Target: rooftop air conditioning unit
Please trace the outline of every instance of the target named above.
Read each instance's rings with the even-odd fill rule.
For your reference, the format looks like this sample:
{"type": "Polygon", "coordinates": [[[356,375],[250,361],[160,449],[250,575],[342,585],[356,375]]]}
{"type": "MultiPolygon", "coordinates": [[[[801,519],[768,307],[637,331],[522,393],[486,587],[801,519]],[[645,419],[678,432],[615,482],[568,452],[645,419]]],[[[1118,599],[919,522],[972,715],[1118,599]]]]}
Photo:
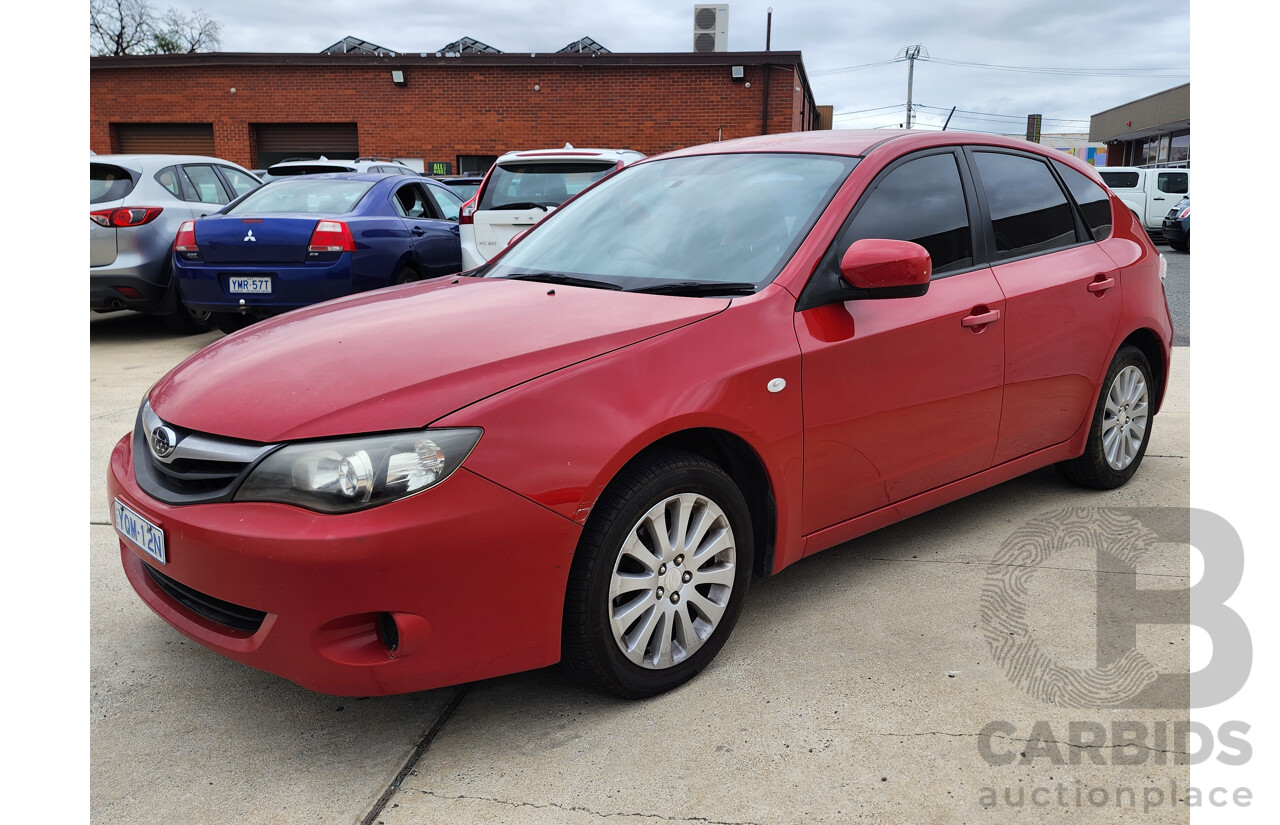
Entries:
{"type": "Polygon", "coordinates": [[[698,52],[724,52],[728,50],[727,38],[729,7],[726,3],[714,5],[694,5],[693,51],[698,52]]]}

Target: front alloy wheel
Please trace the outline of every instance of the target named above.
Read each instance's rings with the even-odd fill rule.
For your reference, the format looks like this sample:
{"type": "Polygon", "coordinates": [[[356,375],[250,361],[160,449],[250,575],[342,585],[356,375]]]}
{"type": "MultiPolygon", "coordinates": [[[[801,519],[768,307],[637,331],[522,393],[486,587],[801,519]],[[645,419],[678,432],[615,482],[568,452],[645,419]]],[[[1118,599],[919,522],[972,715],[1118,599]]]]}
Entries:
{"type": "Polygon", "coordinates": [[[736,541],[727,516],[717,503],[702,495],[682,492],[655,504],[632,528],[617,557],[610,583],[609,606],[612,635],[622,652],[634,665],[659,670],[681,662],[699,649],[719,625],[732,595],[736,573],[736,541]]]}
{"type": "Polygon", "coordinates": [[[588,683],[627,698],[644,698],[672,689],[699,673],[723,646],[741,610],[752,571],[753,537],[750,519],[742,493],[718,465],[693,454],[666,449],[638,458],[619,475],[594,507],[580,541],[567,584],[561,656],[566,668],[588,683]]]}

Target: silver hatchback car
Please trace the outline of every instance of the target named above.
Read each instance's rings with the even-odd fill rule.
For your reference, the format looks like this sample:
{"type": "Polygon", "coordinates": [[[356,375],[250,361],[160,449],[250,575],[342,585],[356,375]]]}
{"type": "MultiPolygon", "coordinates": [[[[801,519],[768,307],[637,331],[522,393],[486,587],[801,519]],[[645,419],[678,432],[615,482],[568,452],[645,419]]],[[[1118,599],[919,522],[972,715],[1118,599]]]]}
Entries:
{"type": "Polygon", "coordinates": [[[229,202],[263,185],[257,177],[238,165],[214,157],[158,154],[154,155],[98,155],[90,157],[90,278],[91,310],[102,312],[127,309],[161,316],[169,329],[182,334],[206,331],[212,326],[209,313],[190,311],[181,304],[171,277],[173,241],[182,222],[217,212],[229,202]]]}

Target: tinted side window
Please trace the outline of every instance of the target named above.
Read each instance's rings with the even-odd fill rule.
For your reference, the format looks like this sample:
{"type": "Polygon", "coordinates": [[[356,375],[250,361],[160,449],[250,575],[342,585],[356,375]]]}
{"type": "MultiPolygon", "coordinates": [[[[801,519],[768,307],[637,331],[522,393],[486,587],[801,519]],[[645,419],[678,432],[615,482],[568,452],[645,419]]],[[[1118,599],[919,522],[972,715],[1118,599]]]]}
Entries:
{"type": "Polygon", "coordinates": [[[106,164],[90,163],[90,204],[122,199],[134,189],[134,181],[126,170],[117,166],[106,164]]]}
{"type": "Polygon", "coordinates": [[[1189,175],[1185,172],[1159,172],[1157,180],[1157,188],[1163,192],[1173,194],[1186,194],[1188,191],[1188,185],[1189,175]]]}
{"type": "Polygon", "coordinates": [[[212,166],[206,165],[191,165],[183,167],[189,181],[194,188],[197,197],[200,202],[208,203],[225,204],[231,200],[212,166]]]}
{"type": "Polygon", "coordinates": [[[1043,161],[1023,156],[989,152],[975,152],[974,156],[982,186],[986,195],[993,226],[997,260],[1052,250],[1071,245],[1077,241],[1075,220],[1067,198],[1043,161]]]}
{"type": "Polygon", "coordinates": [[[1100,175],[1108,186],[1112,188],[1136,188],[1139,183],[1139,173],[1135,171],[1117,172],[1111,172],[1104,170],[1099,170],[1100,175]]]}
{"type": "Polygon", "coordinates": [[[893,169],[881,179],[864,199],[840,241],[840,249],[846,249],[856,240],[874,238],[913,241],[929,251],[934,274],[966,267],[973,264],[972,240],[963,187],[954,155],[948,153],[928,156],[909,161],[893,169]]]}
{"type": "Polygon", "coordinates": [[[1055,166],[1066,184],[1073,198],[1079,207],[1094,240],[1100,241],[1110,237],[1112,230],[1112,219],[1111,206],[1108,195],[1104,189],[1086,176],[1066,165],[1055,161],[1055,166]]]}

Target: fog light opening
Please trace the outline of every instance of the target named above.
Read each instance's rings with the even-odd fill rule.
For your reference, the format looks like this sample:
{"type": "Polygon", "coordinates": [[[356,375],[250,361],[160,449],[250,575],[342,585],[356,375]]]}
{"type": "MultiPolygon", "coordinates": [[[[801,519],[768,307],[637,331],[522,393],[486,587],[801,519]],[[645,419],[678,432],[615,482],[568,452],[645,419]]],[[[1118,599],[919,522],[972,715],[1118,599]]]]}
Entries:
{"type": "Polygon", "coordinates": [[[388,612],[379,613],[377,624],[378,637],[388,654],[394,654],[400,645],[400,633],[394,615],[388,612]]]}

